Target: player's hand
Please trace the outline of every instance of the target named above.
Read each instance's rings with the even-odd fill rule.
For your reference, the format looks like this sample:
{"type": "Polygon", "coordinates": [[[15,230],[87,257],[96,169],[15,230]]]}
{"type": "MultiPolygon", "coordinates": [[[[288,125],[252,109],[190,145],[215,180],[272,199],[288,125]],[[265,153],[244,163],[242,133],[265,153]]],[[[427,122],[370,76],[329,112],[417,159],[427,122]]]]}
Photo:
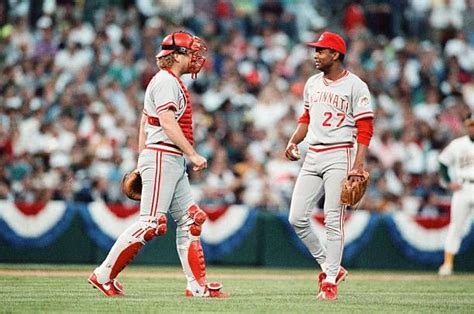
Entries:
{"type": "Polygon", "coordinates": [[[348,175],[348,180],[351,186],[355,186],[353,185],[357,182],[360,182],[364,180],[363,169],[361,168],[355,168],[350,171],[348,175]]]}
{"type": "Polygon", "coordinates": [[[462,184],[458,182],[450,182],[447,187],[448,187],[449,190],[453,192],[458,191],[462,189],[462,184]]]}
{"type": "Polygon", "coordinates": [[[296,144],[290,142],[287,146],[285,152],[285,156],[288,160],[293,161],[299,160],[301,157],[299,150],[296,144]]]}
{"type": "Polygon", "coordinates": [[[189,158],[191,162],[193,165],[193,171],[200,171],[206,168],[207,168],[207,160],[202,156],[197,153],[194,154],[189,156],[189,158]]]}

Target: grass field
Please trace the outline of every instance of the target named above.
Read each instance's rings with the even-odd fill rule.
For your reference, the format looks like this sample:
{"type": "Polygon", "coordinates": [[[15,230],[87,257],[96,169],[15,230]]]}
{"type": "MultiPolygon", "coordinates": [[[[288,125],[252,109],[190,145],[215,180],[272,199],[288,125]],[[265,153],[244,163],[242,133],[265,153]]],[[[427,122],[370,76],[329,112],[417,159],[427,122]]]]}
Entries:
{"type": "Polygon", "coordinates": [[[316,299],[316,271],[285,269],[232,268],[208,267],[208,281],[222,281],[225,290],[233,293],[230,299],[204,299],[184,297],[185,279],[178,267],[147,267],[129,266],[119,278],[126,289],[127,296],[120,298],[107,298],[101,295],[87,283],[87,277],[94,266],[50,265],[14,265],[0,264],[0,312],[16,313],[63,312],[100,312],[104,313],[117,312],[125,313],[132,312],[167,313],[176,312],[187,313],[202,312],[265,313],[306,313],[313,311],[348,313],[398,312],[411,313],[474,313],[474,273],[457,274],[448,278],[440,278],[432,273],[380,272],[371,272],[351,270],[348,278],[340,285],[338,301],[333,302],[323,302],[316,299]]]}

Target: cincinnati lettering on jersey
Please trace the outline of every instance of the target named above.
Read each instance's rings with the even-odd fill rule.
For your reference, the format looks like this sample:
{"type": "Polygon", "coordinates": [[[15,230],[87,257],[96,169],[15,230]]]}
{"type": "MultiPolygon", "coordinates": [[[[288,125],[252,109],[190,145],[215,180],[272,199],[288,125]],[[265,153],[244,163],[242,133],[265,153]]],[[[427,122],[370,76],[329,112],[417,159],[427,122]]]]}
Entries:
{"type": "Polygon", "coordinates": [[[349,108],[349,102],[343,97],[336,94],[331,91],[318,91],[316,92],[311,94],[310,97],[310,102],[315,103],[322,103],[331,105],[347,113],[349,108]]]}

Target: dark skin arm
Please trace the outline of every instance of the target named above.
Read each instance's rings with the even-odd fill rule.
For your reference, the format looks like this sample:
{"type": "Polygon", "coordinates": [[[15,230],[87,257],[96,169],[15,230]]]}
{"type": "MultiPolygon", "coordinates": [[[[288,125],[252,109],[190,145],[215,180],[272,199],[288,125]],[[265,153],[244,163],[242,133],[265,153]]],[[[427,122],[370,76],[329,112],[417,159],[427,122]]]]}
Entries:
{"type": "Polygon", "coordinates": [[[290,139],[285,150],[285,157],[291,161],[295,161],[299,159],[299,152],[297,146],[300,143],[304,140],[308,131],[308,124],[300,123],[299,123],[296,129],[290,139]]]}
{"type": "Polygon", "coordinates": [[[356,156],[353,167],[349,173],[349,180],[351,184],[351,185],[356,182],[362,181],[363,176],[362,178],[361,174],[363,173],[364,168],[364,164],[367,154],[368,150],[368,146],[364,144],[358,143],[357,149],[356,156]]]}

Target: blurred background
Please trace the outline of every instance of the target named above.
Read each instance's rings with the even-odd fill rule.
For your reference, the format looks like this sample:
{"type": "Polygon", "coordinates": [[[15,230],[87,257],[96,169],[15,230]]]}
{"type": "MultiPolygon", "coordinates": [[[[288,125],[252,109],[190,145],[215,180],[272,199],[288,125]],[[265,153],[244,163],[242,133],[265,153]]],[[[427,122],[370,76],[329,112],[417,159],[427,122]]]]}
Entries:
{"type": "MultiPolygon", "coordinates": [[[[0,5],[0,203],[0,261],[28,260],[27,248],[37,248],[35,256],[51,257],[52,245],[66,234],[71,221],[80,225],[75,232],[90,235],[90,246],[106,250],[117,232],[100,225],[116,220],[119,225],[137,211],[137,204],[120,193],[122,175],[136,167],[139,123],[145,87],[157,70],[155,56],[165,35],[178,30],[186,30],[205,39],[210,49],[207,64],[196,80],[185,77],[192,98],[197,150],[209,160],[209,170],[199,174],[189,171],[195,200],[209,212],[215,213],[214,222],[245,209],[241,227],[215,240],[220,231],[208,231],[207,254],[220,262],[245,263],[228,257],[240,249],[272,228],[264,228],[265,222],[276,216],[284,231],[293,186],[301,164],[287,161],[283,152],[303,110],[302,93],[305,81],[316,72],[312,60],[313,50],[305,47],[305,43],[314,40],[325,30],[339,32],[347,41],[346,67],[366,81],[372,94],[376,116],[374,134],[367,163],[372,180],[358,211],[349,211],[348,220],[364,217],[363,229],[355,231],[347,263],[362,266],[386,266],[364,264],[364,256],[378,255],[370,250],[373,233],[380,232],[387,240],[376,245],[390,250],[408,265],[422,252],[428,254],[413,264],[439,264],[450,210],[450,194],[439,185],[437,156],[449,141],[464,134],[462,118],[474,110],[474,0],[371,0],[349,1],[313,0],[193,0],[76,0],[1,0],[0,5]],[[428,229],[431,233],[421,235],[422,240],[437,242],[427,247],[412,242],[428,229]],[[217,248],[220,242],[234,243],[231,247],[217,248]],[[230,241],[238,232],[244,239],[230,241]],[[433,229],[440,232],[433,241],[433,229]],[[102,217],[107,210],[115,215],[102,217]]],[[[473,255],[474,231],[468,229],[462,251],[473,255]]],[[[261,261],[262,247],[251,247],[256,252],[250,264],[268,264],[261,261]]],[[[95,261],[99,253],[88,253],[88,259],[61,256],[68,261],[95,261]]],[[[301,263],[313,264],[301,248],[301,263]]],[[[316,230],[320,227],[317,209],[314,221],[316,230]]],[[[298,248],[301,244],[295,240],[291,246],[298,248]]],[[[466,267],[474,271],[474,266],[466,262],[466,267]]]]}

